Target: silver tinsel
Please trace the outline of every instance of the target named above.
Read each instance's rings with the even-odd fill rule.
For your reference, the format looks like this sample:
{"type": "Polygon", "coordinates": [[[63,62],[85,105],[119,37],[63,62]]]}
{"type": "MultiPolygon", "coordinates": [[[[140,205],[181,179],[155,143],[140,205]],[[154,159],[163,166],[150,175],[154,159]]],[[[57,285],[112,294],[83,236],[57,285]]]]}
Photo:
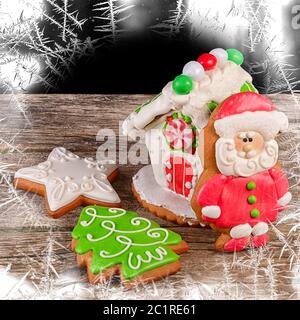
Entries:
{"type": "MultiPolygon", "coordinates": [[[[8,218],[8,212],[13,207],[16,216],[10,218],[19,220],[21,225],[48,229],[48,236],[41,254],[37,254],[34,248],[29,248],[27,252],[19,252],[19,258],[29,269],[24,275],[17,277],[11,270],[14,264],[0,267],[0,298],[13,299],[23,298],[114,299],[216,299],[234,299],[279,298],[285,293],[276,291],[278,282],[288,282],[293,288],[294,294],[288,298],[300,298],[300,218],[299,199],[294,199],[287,210],[279,216],[278,222],[271,227],[275,236],[276,245],[257,250],[250,250],[241,255],[221,255],[222,263],[206,265],[199,261],[203,275],[195,275],[192,270],[185,269],[175,281],[168,278],[129,290],[122,287],[115,279],[106,285],[90,286],[86,281],[86,274],[75,268],[68,268],[63,272],[58,271],[53,267],[64,263],[55,253],[58,249],[73,256],[70,247],[65,247],[55,232],[55,226],[63,226],[65,221],[51,220],[41,213],[44,209],[40,201],[35,201],[35,195],[30,193],[17,192],[12,185],[12,175],[11,164],[5,163],[5,156],[15,152],[21,160],[24,151],[15,142],[17,135],[25,128],[30,127],[30,113],[19,100],[19,93],[29,92],[36,83],[41,83],[47,88],[55,87],[57,82],[69,73],[79,57],[92,53],[98,41],[87,38],[81,41],[78,36],[87,19],[78,19],[79,13],[70,9],[72,1],[64,0],[59,3],[54,0],[37,1],[18,0],[0,1],[0,92],[10,94],[6,111],[0,110],[0,125],[3,129],[8,128],[5,136],[0,137],[0,180],[2,188],[0,203],[0,213],[2,221],[8,218]],[[47,38],[38,23],[38,19],[45,19],[58,30],[57,40],[47,38]],[[16,133],[9,132],[9,124],[16,114],[21,115],[23,120],[18,126],[20,131],[16,133]],[[217,283],[210,278],[205,277],[207,271],[222,273],[222,281],[217,283]],[[46,2],[56,12],[56,18],[49,15],[43,6],[46,2]],[[282,272],[282,256],[288,261],[285,272],[282,272]],[[289,233],[280,232],[282,224],[289,226],[289,233]],[[268,284],[268,288],[262,288],[260,281],[262,277],[268,284]],[[239,277],[241,272],[248,276],[239,277]],[[240,279],[246,280],[241,284],[240,279]]],[[[170,37],[189,24],[190,36],[195,38],[199,35],[228,38],[228,46],[234,46],[238,31],[244,35],[243,46],[246,53],[246,67],[254,75],[264,72],[266,76],[262,90],[271,93],[289,92],[294,98],[295,106],[299,105],[295,87],[299,82],[294,75],[298,68],[287,61],[291,56],[281,33],[281,9],[287,3],[272,0],[220,1],[177,0],[175,9],[170,10],[168,18],[150,28],[154,32],[170,37]],[[256,53],[255,60],[250,58],[256,53]]],[[[102,21],[95,29],[103,40],[114,43],[127,31],[126,24],[137,1],[125,1],[110,0],[103,2],[96,2],[93,11],[95,21],[102,21]]],[[[280,157],[283,167],[291,168],[287,172],[292,192],[300,186],[300,129],[292,123],[288,133],[280,136],[279,141],[281,150],[280,157]]],[[[183,262],[188,264],[188,258],[183,262]]]]}

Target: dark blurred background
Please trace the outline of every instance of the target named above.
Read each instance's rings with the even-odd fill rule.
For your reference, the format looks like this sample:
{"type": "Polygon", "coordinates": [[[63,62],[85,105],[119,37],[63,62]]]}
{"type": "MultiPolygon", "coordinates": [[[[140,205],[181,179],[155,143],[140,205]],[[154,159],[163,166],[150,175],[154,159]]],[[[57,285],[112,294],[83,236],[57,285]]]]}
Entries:
{"type": "MultiPolygon", "coordinates": [[[[255,84],[262,92],[289,92],[291,84],[294,91],[300,88],[296,80],[300,78],[299,68],[300,64],[299,54],[300,46],[300,3],[296,1],[217,1],[213,0],[208,3],[201,0],[124,0],[96,1],[78,0],[73,2],[69,12],[78,11],[78,19],[87,19],[82,28],[77,32],[79,40],[89,38],[95,41],[95,48],[92,54],[77,58],[72,70],[56,88],[46,89],[51,92],[88,93],[152,93],[159,92],[165,84],[180,73],[185,63],[196,58],[202,53],[217,47],[236,47],[244,53],[246,62],[243,67],[253,74],[255,84]]],[[[46,36],[59,42],[60,37],[54,24],[42,18],[39,24],[45,31],[46,36]]],[[[46,1],[46,8],[49,14],[60,20],[60,16],[52,5],[46,1]]],[[[44,92],[43,86],[35,86],[34,92],[44,92]]],[[[56,1],[56,3],[63,6],[63,1],[56,1]]]]}

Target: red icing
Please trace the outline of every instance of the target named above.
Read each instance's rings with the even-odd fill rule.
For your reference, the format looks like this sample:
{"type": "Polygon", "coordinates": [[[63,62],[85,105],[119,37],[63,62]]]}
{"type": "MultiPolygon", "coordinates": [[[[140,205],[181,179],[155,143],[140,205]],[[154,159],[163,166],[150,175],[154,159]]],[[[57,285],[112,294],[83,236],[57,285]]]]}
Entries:
{"type": "Polygon", "coordinates": [[[168,174],[171,175],[172,180],[168,181],[168,187],[169,189],[174,191],[178,194],[184,195],[187,198],[192,188],[188,188],[186,187],[186,183],[190,183],[190,185],[192,185],[192,181],[194,174],[193,169],[191,165],[187,160],[180,156],[171,156],[169,159],[168,164],[169,162],[169,169],[167,165],[165,168],[166,177],[168,174]]]}
{"type": "Polygon", "coordinates": [[[201,207],[212,205],[218,205],[221,210],[221,214],[219,218],[213,219],[203,216],[203,219],[209,222],[215,222],[218,227],[231,227],[242,224],[248,223],[252,226],[261,221],[268,223],[274,221],[277,217],[278,213],[281,208],[277,203],[280,198],[288,192],[288,182],[283,170],[271,169],[255,175],[251,177],[240,177],[226,176],[219,174],[210,179],[201,189],[198,195],[198,202],[201,207]],[[250,211],[255,208],[261,212],[258,218],[251,218],[250,211]],[[250,180],[256,182],[256,188],[253,190],[249,190],[245,187],[250,180]],[[249,204],[247,198],[251,195],[255,195],[257,200],[255,204],[249,204]]]}
{"type": "Polygon", "coordinates": [[[269,240],[269,238],[267,234],[262,234],[264,235],[253,237],[252,238],[252,244],[254,248],[263,246],[267,244],[269,240]]]}
{"type": "Polygon", "coordinates": [[[252,112],[259,111],[275,111],[276,107],[272,103],[271,101],[262,95],[252,92],[242,92],[233,95],[229,97],[222,103],[220,108],[217,114],[215,119],[218,120],[230,116],[242,113],[248,111],[252,112]]]}
{"type": "Polygon", "coordinates": [[[191,125],[187,123],[181,118],[174,119],[170,115],[166,120],[166,126],[164,130],[164,135],[169,145],[172,150],[179,150],[194,154],[195,148],[192,146],[195,139],[195,134],[192,129],[191,125]]]}
{"type": "Polygon", "coordinates": [[[204,70],[210,70],[214,68],[216,66],[217,62],[217,58],[213,55],[208,53],[203,53],[205,54],[201,54],[198,58],[197,61],[203,66],[204,70]]]}
{"type": "Polygon", "coordinates": [[[227,242],[224,246],[224,251],[229,252],[240,251],[244,250],[247,246],[249,241],[249,238],[248,237],[245,237],[241,238],[233,238],[227,242]]]}

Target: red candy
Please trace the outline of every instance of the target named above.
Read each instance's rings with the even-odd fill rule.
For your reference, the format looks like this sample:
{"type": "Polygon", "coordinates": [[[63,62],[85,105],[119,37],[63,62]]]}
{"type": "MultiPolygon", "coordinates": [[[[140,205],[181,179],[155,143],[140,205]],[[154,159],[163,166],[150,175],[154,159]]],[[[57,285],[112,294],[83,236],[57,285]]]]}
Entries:
{"type": "Polygon", "coordinates": [[[203,53],[205,54],[201,54],[198,58],[197,61],[203,66],[204,70],[209,70],[213,69],[216,65],[217,61],[217,59],[214,55],[207,53],[203,53]]]}

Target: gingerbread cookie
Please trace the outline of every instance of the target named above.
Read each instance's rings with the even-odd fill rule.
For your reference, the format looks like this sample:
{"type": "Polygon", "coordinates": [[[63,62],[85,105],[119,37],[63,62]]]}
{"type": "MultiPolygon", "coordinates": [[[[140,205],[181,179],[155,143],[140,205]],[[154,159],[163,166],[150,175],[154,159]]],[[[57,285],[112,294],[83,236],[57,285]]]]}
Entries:
{"type": "Polygon", "coordinates": [[[288,128],[288,118],[281,112],[277,111],[275,106],[265,97],[256,93],[245,92],[233,95],[225,100],[213,113],[208,124],[204,130],[205,155],[204,162],[204,168],[197,185],[192,201],[192,206],[200,220],[208,224],[214,229],[222,233],[216,242],[217,250],[229,252],[243,250],[249,246],[258,247],[265,245],[268,241],[268,224],[275,221],[279,212],[284,209],[291,199],[291,195],[288,189],[288,181],[278,162],[278,145],[274,136],[288,128]]]}
{"type": "Polygon", "coordinates": [[[78,156],[62,147],[58,147],[53,149],[49,155],[47,160],[35,166],[25,168],[18,170],[15,174],[14,183],[15,187],[37,193],[45,198],[46,207],[50,217],[57,218],[67,213],[78,206],[82,205],[95,204],[105,206],[120,206],[120,199],[118,195],[111,185],[111,182],[117,178],[118,174],[118,168],[114,165],[103,165],[91,158],[81,158],[78,156]]]}
{"type": "Polygon", "coordinates": [[[183,68],[182,73],[164,87],[161,93],[132,112],[123,123],[123,133],[133,139],[138,135],[144,135],[151,162],[151,167],[141,169],[135,176],[133,180],[133,192],[140,203],[152,212],[159,216],[178,223],[193,226],[198,225],[197,218],[190,203],[193,196],[195,187],[203,169],[199,155],[203,152],[201,142],[202,130],[208,122],[211,113],[217,105],[233,93],[244,92],[257,92],[252,83],[252,78],[241,66],[243,59],[242,53],[235,49],[225,49],[217,48],[208,53],[200,55],[197,60],[188,62],[183,68]],[[174,208],[174,203],[179,205],[174,208]]]}
{"type": "Polygon", "coordinates": [[[135,212],[128,211],[118,208],[108,208],[96,206],[89,206],[83,209],[79,219],[72,233],[72,249],[76,252],[78,265],[82,267],[86,266],[89,281],[93,284],[105,282],[109,280],[114,274],[119,274],[122,282],[126,287],[130,287],[142,283],[158,279],[175,273],[180,269],[179,254],[189,250],[186,242],[182,240],[180,235],[172,231],[162,228],[156,223],[143,217],[139,217],[135,212]]]}

